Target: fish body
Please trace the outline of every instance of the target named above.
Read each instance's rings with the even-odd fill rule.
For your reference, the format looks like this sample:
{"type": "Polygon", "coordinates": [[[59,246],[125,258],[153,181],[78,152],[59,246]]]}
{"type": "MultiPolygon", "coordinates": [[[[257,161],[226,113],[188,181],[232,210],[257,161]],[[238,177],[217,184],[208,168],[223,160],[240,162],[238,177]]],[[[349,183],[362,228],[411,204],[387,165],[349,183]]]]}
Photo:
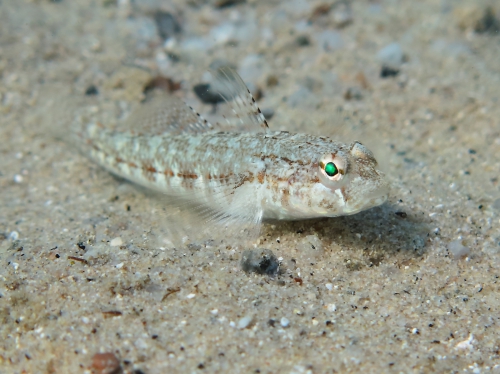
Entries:
{"type": "Polygon", "coordinates": [[[220,222],[226,225],[246,223],[257,226],[265,219],[291,220],[348,215],[382,204],[387,198],[388,186],[384,176],[377,168],[377,162],[371,152],[358,141],[349,144],[339,143],[327,137],[269,131],[265,120],[246,87],[233,70],[219,71],[219,80],[229,88],[230,103],[236,116],[243,122],[249,122],[255,126],[255,131],[223,131],[209,123],[179,100],[172,98],[165,99],[146,115],[133,116],[125,125],[110,130],[98,123],[87,124],[78,132],[79,142],[90,157],[110,171],[133,182],[162,192],[176,200],[192,203],[207,221],[220,222]]]}

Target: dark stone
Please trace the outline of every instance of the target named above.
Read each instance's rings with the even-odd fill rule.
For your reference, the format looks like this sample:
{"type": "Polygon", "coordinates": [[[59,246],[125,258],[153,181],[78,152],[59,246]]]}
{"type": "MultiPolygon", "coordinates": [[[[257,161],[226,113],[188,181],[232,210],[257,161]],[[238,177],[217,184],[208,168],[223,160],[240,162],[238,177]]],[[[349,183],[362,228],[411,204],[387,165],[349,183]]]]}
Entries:
{"type": "Polygon", "coordinates": [[[243,3],[246,1],[244,0],[215,0],[213,4],[214,4],[215,7],[222,8],[228,7],[243,3]]]}
{"type": "Polygon", "coordinates": [[[89,96],[98,95],[99,93],[97,88],[93,85],[92,85],[88,87],[85,92],[85,95],[89,96]]]}
{"type": "Polygon", "coordinates": [[[383,65],[381,69],[380,76],[381,78],[385,78],[397,76],[399,73],[399,69],[395,69],[390,67],[384,66],[383,65]]]}
{"type": "Polygon", "coordinates": [[[246,272],[252,272],[263,275],[268,275],[272,276],[277,274],[279,269],[279,262],[276,257],[271,250],[267,249],[257,249],[253,250],[245,250],[242,256],[241,265],[242,269],[246,272]]]}
{"type": "Polygon", "coordinates": [[[175,16],[168,12],[161,11],[157,11],[154,15],[154,19],[157,27],[159,36],[164,40],[169,38],[176,34],[181,32],[181,27],[175,16]]]}
{"type": "Polygon", "coordinates": [[[303,47],[304,46],[309,46],[311,43],[309,36],[305,35],[300,35],[295,39],[295,43],[299,46],[303,47]]]}
{"type": "Polygon", "coordinates": [[[407,218],[407,213],[403,211],[398,211],[394,213],[396,214],[396,215],[402,218],[407,218]]]}
{"type": "Polygon", "coordinates": [[[224,99],[219,92],[215,92],[211,90],[210,85],[210,84],[201,83],[194,86],[193,89],[194,92],[201,101],[206,104],[210,104],[214,105],[224,101],[224,99]]]}
{"type": "Polygon", "coordinates": [[[270,120],[274,115],[275,111],[271,108],[264,108],[263,110],[262,108],[262,113],[266,119],[266,120],[270,120]]]}

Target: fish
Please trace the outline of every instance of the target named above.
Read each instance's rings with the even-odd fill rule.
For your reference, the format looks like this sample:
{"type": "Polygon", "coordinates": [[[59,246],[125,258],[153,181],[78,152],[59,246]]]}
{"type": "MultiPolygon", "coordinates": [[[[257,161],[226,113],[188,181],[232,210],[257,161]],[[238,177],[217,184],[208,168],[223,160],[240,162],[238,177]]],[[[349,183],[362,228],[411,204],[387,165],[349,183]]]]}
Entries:
{"type": "MultiPolygon", "coordinates": [[[[215,228],[243,228],[258,233],[263,222],[271,220],[298,220],[351,215],[382,204],[388,199],[389,187],[385,174],[380,171],[373,153],[359,141],[346,144],[328,137],[272,130],[246,85],[236,71],[228,67],[222,67],[214,72],[214,85],[232,111],[234,123],[211,123],[174,95],[166,95],[145,105],[121,124],[110,128],[97,121],[82,124],[75,132],[81,150],[93,160],[112,173],[140,185],[160,192],[182,211],[193,212],[212,233],[215,228]]],[[[187,231],[199,230],[198,226],[187,231]]]]}

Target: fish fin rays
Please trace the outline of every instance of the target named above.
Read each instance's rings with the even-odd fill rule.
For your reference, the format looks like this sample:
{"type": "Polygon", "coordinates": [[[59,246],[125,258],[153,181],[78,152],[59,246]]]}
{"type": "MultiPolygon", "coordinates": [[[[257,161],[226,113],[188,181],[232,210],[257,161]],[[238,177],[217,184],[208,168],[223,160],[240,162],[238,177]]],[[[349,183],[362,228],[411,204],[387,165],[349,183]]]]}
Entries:
{"type": "Polygon", "coordinates": [[[119,126],[119,131],[129,131],[133,134],[142,135],[159,135],[167,133],[177,134],[184,133],[196,134],[212,130],[216,127],[213,125],[181,100],[174,96],[161,95],[144,104],[129,116],[125,122],[119,126]]]}
{"type": "Polygon", "coordinates": [[[236,130],[242,131],[265,132],[269,131],[269,127],[266,119],[259,108],[255,100],[244,82],[235,70],[226,66],[213,71],[214,80],[211,86],[213,90],[219,93],[232,111],[231,118],[226,118],[228,125],[236,130]],[[231,120],[235,123],[230,122],[231,120]]]}
{"type": "Polygon", "coordinates": [[[199,242],[204,239],[224,240],[237,239],[239,243],[244,239],[249,242],[254,241],[260,234],[263,212],[258,199],[248,199],[248,188],[252,187],[244,185],[244,175],[233,178],[226,178],[222,181],[214,180],[208,181],[194,181],[190,188],[206,191],[206,195],[198,194],[187,195],[184,189],[175,194],[175,186],[170,194],[164,196],[166,219],[165,231],[166,237],[174,246],[184,245],[186,241],[193,242],[199,242]],[[210,198],[210,207],[206,202],[206,198],[210,198]]]}

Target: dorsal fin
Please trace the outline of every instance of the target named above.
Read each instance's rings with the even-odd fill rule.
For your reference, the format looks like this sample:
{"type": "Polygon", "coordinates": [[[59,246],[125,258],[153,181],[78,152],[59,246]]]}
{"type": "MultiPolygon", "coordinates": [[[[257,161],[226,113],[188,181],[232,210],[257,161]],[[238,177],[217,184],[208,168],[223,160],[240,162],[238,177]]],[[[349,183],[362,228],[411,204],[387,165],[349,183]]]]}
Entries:
{"type": "Polygon", "coordinates": [[[229,67],[225,66],[214,71],[214,80],[211,86],[213,90],[219,92],[231,109],[238,122],[237,127],[241,126],[245,127],[249,130],[258,131],[268,131],[269,127],[264,115],[263,115],[250,91],[236,71],[229,67]]]}
{"type": "MultiPolygon", "coordinates": [[[[167,133],[200,133],[217,128],[204,118],[192,108],[176,97],[171,95],[161,95],[142,105],[139,109],[132,113],[126,121],[119,126],[118,130],[124,130],[139,135],[143,134],[156,135],[167,133]]],[[[257,132],[268,131],[269,127],[267,122],[246,85],[236,71],[228,67],[221,67],[214,72],[214,81],[211,85],[214,92],[218,92],[228,105],[232,112],[236,124],[230,122],[231,118],[226,118],[230,126],[240,131],[244,130],[257,132]]]]}
{"type": "Polygon", "coordinates": [[[131,114],[127,120],[120,126],[120,130],[126,130],[138,135],[142,134],[159,135],[167,132],[172,133],[198,133],[208,131],[214,129],[213,125],[205,119],[192,108],[188,106],[178,98],[173,96],[162,95],[151,100],[151,101],[144,104],[137,110],[131,114]]]}

